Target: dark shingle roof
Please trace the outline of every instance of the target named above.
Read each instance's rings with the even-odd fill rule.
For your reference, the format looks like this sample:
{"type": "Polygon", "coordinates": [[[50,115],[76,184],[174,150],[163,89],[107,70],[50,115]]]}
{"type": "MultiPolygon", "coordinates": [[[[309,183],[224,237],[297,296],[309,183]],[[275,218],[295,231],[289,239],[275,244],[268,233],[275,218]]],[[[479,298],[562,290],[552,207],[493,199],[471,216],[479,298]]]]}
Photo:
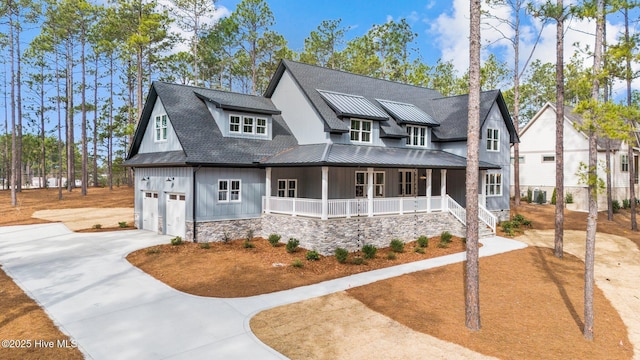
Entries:
{"type": "MultiPolygon", "coordinates": [[[[264,165],[279,166],[306,165],[363,166],[390,167],[419,167],[452,168],[461,169],[466,168],[466,158],[438,150],[400,148],[339,144],[314,144],[312,145],[300,145],[278,154],[263,162],[264,165]]],[[[480,161],[480,169],[498,169],[500,166],[480,161]]]]}
{"type": "MultiPolygon", "coordinates": [[[[125,165],[135,165],[138,159],[145,159],[143,164],[149,164],[149,155],[137,154],[144,132],[139,129],[146,129],[156,98],[160,98],[164,106],[165,110],[184,152],[184,164],[216,165],[233,164],[242,166],[256,164],[262,159],[298,144],[280,115],[273,115],[272,129],[273,139],[267,140],[223,137],[221,132],[207,107],[203,98],[222,103],[240,104],[242,108],[253,112],[268,111],[272,113],[277,110],[270,100],[265,98],[235,93],[230,93],[191,86],[171,84],[163,82],[154,82],[146,102],[136,135],[125,165]]],[[[156,164],[162,164],[159,160],[156,164]]]]}
{"type": "MultiPolygon", "coordinates": [[[[443,97],[432,100],[434,117],[440,121],[440,127],[433,129],[434,141],[451,141],[466,140],[467,136],[468,114],[468,95],[458,95],[460,96],[443,97]]],[[[498,105],[511,136],[511,143],[519,142],[514,126],[501,93],[499,90],[489,90],[481,93],[480,102],[480,126],[481,128],[489,114],[491,109],[494,104],[498,105]]]]}
{"type": "MultiPolygon", "coordinates": [[[[381,110],[383,110],[376,100],[378,98],[412,104],[429,114],[431,110],[430,99],[442,97],[441,93],[431,89],[379,79],[287,60],[282,60],[265,94],[266,97],[271,97],[280,78],[286,69],[288,70],[296,82],[309,99],[319,115],[324,120],[326,129],[331,132],[348,132],[348,125],[344,123],[316,90],[319,89],[346,94],[355,94],[365,98],[381,110]]],[[[406,132],[394,120],[387,120],[380,123],[383,132],[382,136],[407,137],[406,132]]]]}

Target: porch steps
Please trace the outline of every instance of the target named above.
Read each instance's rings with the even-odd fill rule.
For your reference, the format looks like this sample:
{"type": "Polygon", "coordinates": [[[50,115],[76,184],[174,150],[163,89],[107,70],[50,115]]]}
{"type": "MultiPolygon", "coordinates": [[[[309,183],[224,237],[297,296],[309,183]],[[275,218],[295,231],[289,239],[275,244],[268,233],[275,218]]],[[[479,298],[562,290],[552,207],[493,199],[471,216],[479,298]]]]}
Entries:
{"type": "Polygon", "coordinates": [[[486,238],[495,236],[495,234],[490,227],[489,227],[481,221],[479,221],[479,238],[486,238]]]}

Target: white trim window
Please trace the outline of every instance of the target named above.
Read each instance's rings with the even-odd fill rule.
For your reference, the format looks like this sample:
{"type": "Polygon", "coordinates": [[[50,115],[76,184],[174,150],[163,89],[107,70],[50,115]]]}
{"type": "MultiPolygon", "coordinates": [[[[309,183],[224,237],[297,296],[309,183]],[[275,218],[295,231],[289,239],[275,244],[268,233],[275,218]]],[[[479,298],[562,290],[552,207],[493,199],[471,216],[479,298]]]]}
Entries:
{"type": "Polygon", "coordinates": [[[486,196],[502,196],[502,174],[499,172],[493,172],[491,173],[487,173],[485,179],[486,187],[485,192],[486,196]]]}
{"type": "Polygon", "coordinates": [[[413,126],[407,125],[406,129],[408,136],[406,142],[407,145],[412,146],[418,146],[422,147],[426,146],[427,136],[427,128],[420,126],[413,126]]]}
{"type": "Polygon", "coordinates": [[[222,179],[218,181],[218,202],[241,202],[241,180],[235,179],[222,179]]]}
{"type": "Polygon", "coordinates": [[[621,168],[621,172],[628,172],[629,170],[629,158],[627,154],[621,154],[621,160],[620,164],[621,168]]]}
{"type": "Polygon", "coordinates": [[[167,135],[168,131],[167,126],[167,116],[168,115],[165,114],[161,115],[155,116],[154,122],[155,136],[155,142],[162,142],[167,140],[167,135]]]}
{"type": "MultiPolygon", "coordinates": [[[[355,171],[355,197],[367,197],[368,176],[368,172],[364,171],[355,171]]],[[[385,171],[374,171],[374,197],[384,197],[385,179],[385,171]]]]}
{"type": "Polygon", "coordinates": [[[244,134],[251,135],[268,136],[268,122],[267,118],[263,118],[259,117],[251,116],[229,115],[229,134],[244,134]]]}
{"type": "Polygon", "coordinates": [[[415,182],[414,170],[399,170],[399,189],[398,196],[414,196],[415,182]]]}
{"type": "Polygon", "coordinates": [[[278,179],[277,188],[277,197],[286,197],[293,198],[297,197],[297,179],[278,179]]]}
{"type": "Polygon", "coordinates": [[[350,140],[356,142],[371,143],[372,121],[364,120],[359,120],[351,119],[350,136],[350,140]]]}
{"type": "Polygon", "coordinates": [[[495,129],[489,128],[487,130],[487,142],[486,147],[487,151],[495,152],[499,151],[499,129],[495,129]]]}
{"type": "Polygon", "coordinates": [[[240,133],[240,127],[241,117],[236,115],[230,115],[229,122],[229,129],[230,133],[240,133]]]}

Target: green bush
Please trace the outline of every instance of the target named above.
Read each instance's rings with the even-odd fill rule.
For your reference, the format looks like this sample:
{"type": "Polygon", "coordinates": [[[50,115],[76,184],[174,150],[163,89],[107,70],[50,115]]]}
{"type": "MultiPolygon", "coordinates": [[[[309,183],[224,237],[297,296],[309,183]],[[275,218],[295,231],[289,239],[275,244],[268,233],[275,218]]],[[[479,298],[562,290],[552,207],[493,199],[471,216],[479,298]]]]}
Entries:
{"type": "Polygon", "coordinates": [[[449,247],[449,243],[441,241],[437,244],[438,248],[447,248],[449,247]]]}
{"type": "Polygon", "coordinates": [[[618,213],[621,207],[620,208],[620,204],[618,200],[613,200],[612,203],[612,207],[613,213],[618,213]]]}
{"type": "Polygon", "coordinates": [[[251,229],[249,229],[246,234],[246,240],[249,241],[253,240],[254,236],[254,231],[251,229]]]}
{"type": "Polygon", "coordinates": [[[175,246],[180,245],[184,242],[180,236],[176,236],[169,241],[171,241],[171,245],[175,246]]]}
{"type": "Polygon", "coordinates": [[[299,240],[298,240],[294,238],[290,238],[287,243],[286,246],[286,250],[288,253],[292,253],[296,252],[299,245],[299,240]]]}
{"type": "Polygon", "coordinates": [[[417,240],[418,245],[422,248],[424,248],[428,247],[429,241],[429,240],[426,236],[422,235],[417,240]]]}
{"type": "Polygon", "coordinates": [[[255,246],[251,241],[247,240],[245,240],[243,244],[244,248],[249,249],[251,249],[255,247],[255,246]]]}
{"type": "Polygon", "coordinates": [[[389,260],[394,260],[396,259],[396,255],[395,252],[388,252],[386,258],[389,260]]]}
{"type": "Polygon", "coordinates": [[[572,193],[568,192],[565,196],[565,203],[568,204],[572,204],[574,202],[573,195],[572,193]]]}
{"type": "Polygon", "coordinates": [[[555,205],[557,200],[556,201],[557,197],[557,192],[556,188],[554,188],[551,199],[551,204],[554,205],[555,205]]]}
{"type": "Polygon", "coordinates": [[[101,229],[102,227],[102,225],[100,224],[96,224],[91,227],[94,229],[101,229]]]}
{"type": "Polygon", "coordinates": [[[452,239],[452,235],[450,232],[446,231],[445,231],[441,233],[440,237],[440,241],[443,242],[448,243],[446,244],[451,243],[452,239]]]}
{"type": "Polygon", "coordinates": [[[342,248],[338,247],[340,248],[336,248],[334,253],[335,253],[336,260],[340,263],[345,263],[348,257],[348,252],[346,249],[342,248]]]}
{"type": "Polygon", "coordinates": [[[320,256],[318,252],[314,250],[310,250],[312,251],[307,251],[306,255],[306,259],[310,261],[316,261],[320,259],[320,256]]]}
{"type": "Polygon", "coordinates": [[[533,193],[531,188],[528,188],[527,191],[527,201],[528,203],[532,203],[533,199],[533,193]]]}
{"type": "Polygon", "coordinates": [[[419,246],[414,248],[414,252],[421,254],[424,254],[425,252],[424,248],[419,246]]]}
{"type": "Polygon", "coordinates": [[[210,245],[209,242],[202,242],[204,243],[200,243],[200,245],[199,245],[201,249],[210,249],[210,245]]]}
{"type": "Polygon", "coordinates": [[[268,238],[269,243],[274,247],[277,247],[281,238],[281,236],[277,234],[270,234],[268,238]]]}
{"type": "Polygon", "coordinates": [[[402,240],[398,239],[393,239],[390,243],[390,247],[393,252],[400,253],[404,251],[404,248],[405,244],[402,240]]]}
{"type": "Polygon", "coordinates": [[[372,244],[367,244],[363,246],[362,250],[364,254],[364,258],[367,259],[371,259],[375,258],[377,252],[377,248],[372,244]]]}
{"type": "Polygon", "coordinates": [[[225,244],[229,243],[231,239],[229,233],[225,231],[223,234],[223,238],[222,239],[225,244]]]}
{"type": "Polygon", "coordinates": [[[539,191],[537,196],[536,199],[536,203],[541,204],[545,203],[544,202],[544,195],[542,191],[539,191]]]}
{"type": "Polygon", "coordinates": [[[149,255],[156,254],[162,253],[160,252],[162,251],[158,248],[151,248],[149,249],[148,249],[146,253],[149,255]]]}
{"type": "Polygon", "coordinates": [[[622,208],[625,209],[630,208],[630,200],[628,199],[623,199],[622,204],[622,208]]]}
{"type": "Polygon", "coordinates": [[[128,223],[125,221],[120,221],[122,222],[118,222],[120,228],[126,228],[128,227],[128,223]]]}
{"type": "Polygon", "coordinates": [[[525,218],[524,216],[520,214],[515,214],[517,215],[514,215],[512,220],[519,224],[522,224],[524,220],[525,222],[525,218]]]}
{"type": "Polygon", "coordinates": [[[295,261],[294,259],[291,265],[294,267],[298,268],[302,268],[304,266],[303,262],[299,259],[295,259],[295,261]]]}
{"type": "Polygon", "coordinates": [[[358,265],[361,265],[365,263],[365,259],[361,257],[355,257],[351,259],[352,264],[358,265]]]}

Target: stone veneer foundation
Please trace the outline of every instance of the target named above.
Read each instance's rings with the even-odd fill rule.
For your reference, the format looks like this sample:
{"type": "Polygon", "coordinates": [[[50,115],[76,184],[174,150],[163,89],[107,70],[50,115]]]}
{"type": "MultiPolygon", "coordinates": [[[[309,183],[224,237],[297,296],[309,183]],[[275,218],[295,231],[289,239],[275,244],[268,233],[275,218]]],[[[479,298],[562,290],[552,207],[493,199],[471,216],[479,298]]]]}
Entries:
{"type": "MultiPolygon", "coordinates": [[[[299,217],[275,214],[263,214],[260,218],[203,222],[197,222],[197,242],[216,241],[223,241],[226,232],[231,239],[245,238],[249,229],[253,230],[255,236],[267,237],[271,234],[280,234],[282,243],[293,237],[300,241],[300,246],[311,250],[315,250],[324,255],[331,255],[338,246],[351,251],[359,250],[364,244],[372,244],[378,247],[387,247],[392,239],[400,239],[406,242],[412,241],[423,235],[430,237],[439,235],[442,231],[447,231],[457,236],[465,237],[465,227],[451,214],[444,212],[368,217],[358,217],[322,220],[314,218],[299,217]]],[[[186,222],[186,239],[193,241],[193,222],[186,222]]]]}

